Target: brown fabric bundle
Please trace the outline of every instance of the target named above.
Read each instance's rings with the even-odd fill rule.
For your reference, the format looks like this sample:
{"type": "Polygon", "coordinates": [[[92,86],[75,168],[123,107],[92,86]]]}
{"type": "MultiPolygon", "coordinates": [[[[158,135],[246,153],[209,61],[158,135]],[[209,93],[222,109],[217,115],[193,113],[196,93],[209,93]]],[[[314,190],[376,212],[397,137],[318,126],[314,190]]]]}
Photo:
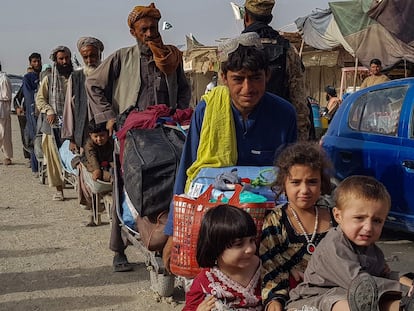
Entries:
{"type": "Polygon", "coordinates": [[[129,14],[127,22],[129,27],[132,28],[135,22],[141,18],[146,17],[150,17],[155,19],[160,20],[161,16],[160,11],[156,8],[155,7],[154,3],[152,3],[148,6],[135,6],[133,10],[129,14]]]}
{"type": "Polygon", "coordinates": [[[160,36],[157,40],[149,41],[147,43],[153,54],[156,65],[159,70],[167,75],[171,74],[175,72],[182,60],[182,53],[177,47],[170,45],[164,45],[160,36]]]}

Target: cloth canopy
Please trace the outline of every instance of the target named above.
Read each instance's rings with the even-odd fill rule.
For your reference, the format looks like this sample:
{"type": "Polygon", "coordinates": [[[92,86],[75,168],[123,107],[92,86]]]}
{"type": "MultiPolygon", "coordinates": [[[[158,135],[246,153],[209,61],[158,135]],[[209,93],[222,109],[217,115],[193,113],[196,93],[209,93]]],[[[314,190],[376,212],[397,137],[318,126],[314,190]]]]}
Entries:
{"type": "Polygon", "coordinates": [[[377,5],[377,1],[367,0],[355,0],[353,1],[330,2],[328,10],[318,10],[305,17],[298,18],[295,22],[306,43],[318,49],[326,50],[341,45],[352,55],[357,58],[363,65],[369,67],[370,59],[377,58],[381,60],[384,68],[389,68],[401,60],[407,60],[414,63],[414,27],[408,20],[414,13],[414,5],[405,1],[393,0],[383,1],[377,5]],[[401,23],[399,12],[404,12],[402,20],[407,19],[406,24],[401,23]]]}

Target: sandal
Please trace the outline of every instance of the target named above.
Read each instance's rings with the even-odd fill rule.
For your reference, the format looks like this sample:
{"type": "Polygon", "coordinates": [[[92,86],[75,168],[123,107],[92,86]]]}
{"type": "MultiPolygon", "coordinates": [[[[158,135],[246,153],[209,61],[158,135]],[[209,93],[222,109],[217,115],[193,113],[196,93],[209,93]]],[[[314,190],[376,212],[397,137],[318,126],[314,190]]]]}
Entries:
{"type": "Polygon", "coordinates": [[[347,296],[349,305],[351,311],[374,311],[378,310],[378,289],[375,281],[372,276],[364,272],[355,277],[352,281],[349,287],[347,296]]]}
{"type": "Polygon", "coordinates": [[[55,201],[64,201],[64,199],[63,192],[61,191],[57,191],[59,192],[56,192],[53,196],[52,200],[55,201]]]}
{"type": "Polygon", "coordinates": [[[133,270],[133,268],[128,261],[127,258],[125,254],[122,254],[116,253],[113,259],[113,268],[114,272],[127,272],[133,270]]]}

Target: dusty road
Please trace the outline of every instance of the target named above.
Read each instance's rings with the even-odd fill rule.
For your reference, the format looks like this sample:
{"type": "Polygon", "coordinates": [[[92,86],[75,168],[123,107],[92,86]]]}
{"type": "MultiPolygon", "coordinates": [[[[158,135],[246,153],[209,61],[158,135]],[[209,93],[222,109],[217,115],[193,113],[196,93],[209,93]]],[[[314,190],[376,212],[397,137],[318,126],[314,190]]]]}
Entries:
{"type": "MultiPolygon", "coordinates": [[[[134,247],[128,247],[127,254],[131,262],[136,263],[133,272],[121,273],[112,272],[112,252],[108,249],[109,229],[108,219],[104,217],[105,224],[99,227],[85,227],[88,212],[77,207],[76,192],[72,189],[65,189],[65,195],[67,199],[63,202],[55,202],[51,200],[54,190],[45,185],[41,185],[31,174],[30,169],[26,167],[23,157],[16,115],[12,116],[15,157],[14,165],[6,167],[0,163],[0,236],[0,310],[22,310],[26,311],[39,310],[57,310],[61,311],[76,310],[158,310],[162,311],[181,310],[183,304],[173,305],[163,301],[157,302],[150,287],[149,275],[144,264],[144,259],[134,247]]],[[[380,243],[390,261],[391,268],[401,270],[414,270],[414,245],[412,237],[396,233],[387,233],[380,243]]],[[[175,298],[182,302],[182,291],[176,289],[175,298]]]]}
{"type": "MultiPolygon", "coordinates": [[[[144,264],[144,258],[132,247],[127,248],[127,254],[131,262],[136,263],[133,272],[121,273],[112,272],[112,253],[108,248],[110,226],[107,217],[102,217],[105,224],[99,227],[85,227],[89,212],[81,209],[76,205],[77,197],[74,189],[65,189],[64,193],[67,199],[63,202],[55,202],[51,200],[54,190],[46,185],[40,184],[38,179],[34,178],[23,157],[16,115],[12,116],[14,152],[14,165],[8,166],[0,165],[0,276],[0,310],[20,310],[24,311],[39,310],[159,310],[164,311],[181,310],[181,304],[175,306],[163,301],[157,302],[150,288],[149,274],[144,264]]],[[[176,298],[182,300],[182,296],[178,289],[176,298]]],[[[1,161],[4,155],[0,154],[1,161]]]]}

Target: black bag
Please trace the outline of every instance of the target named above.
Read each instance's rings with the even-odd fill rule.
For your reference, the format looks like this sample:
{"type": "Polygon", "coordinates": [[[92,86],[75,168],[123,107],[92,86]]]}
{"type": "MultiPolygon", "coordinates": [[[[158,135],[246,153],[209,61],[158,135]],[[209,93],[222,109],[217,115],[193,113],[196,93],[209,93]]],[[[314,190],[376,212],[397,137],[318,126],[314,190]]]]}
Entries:
{"type": "Polygon", "coordinates": [[[122,164],[124,184],[125,189],[132,203],[141,217],[148,216],[157,216],[163,211],[167,211],[171,203],[176,173],[179,163],[182,149],[185,139],[185,134],[178,129],[165,126],[160,126],[153,129],[132,129],[128,131],[125,139],[122,164]]]}

